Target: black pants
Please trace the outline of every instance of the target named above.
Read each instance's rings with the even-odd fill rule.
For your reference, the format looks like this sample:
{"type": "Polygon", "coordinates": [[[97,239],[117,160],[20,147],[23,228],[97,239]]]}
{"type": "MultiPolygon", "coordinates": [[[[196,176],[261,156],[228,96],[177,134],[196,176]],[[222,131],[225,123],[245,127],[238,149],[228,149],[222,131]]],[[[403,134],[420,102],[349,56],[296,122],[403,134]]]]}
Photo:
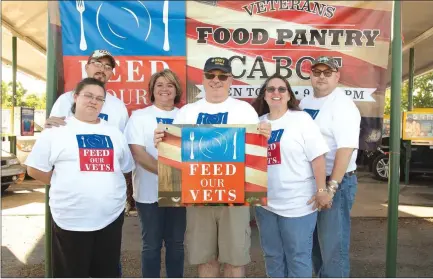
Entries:
{"type": "Polygon", "coordinates": [[[107,278],[120,277],[120,271],[119,266],[122,234],[122,230],[124,219],[123,211],[116,220],[101,230],[88,232],[62,230],[52,219],[52,251],[53,277],[73,277],[86,278],[90,277],[99,278],[103,277],[107,278]]]}

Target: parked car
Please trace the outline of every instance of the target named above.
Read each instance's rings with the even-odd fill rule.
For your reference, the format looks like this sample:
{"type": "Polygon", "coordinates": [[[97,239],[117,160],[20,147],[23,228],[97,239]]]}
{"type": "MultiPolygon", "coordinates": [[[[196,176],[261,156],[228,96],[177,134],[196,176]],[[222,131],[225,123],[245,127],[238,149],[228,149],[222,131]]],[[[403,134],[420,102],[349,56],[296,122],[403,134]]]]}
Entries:
{"type": "Polygon", "coordinates": [[[13,184],[20,183],[24,180],[26,172],[26,168],[23,166],[15,155],[8,152],[2,150],[1,161],[1,194],[13,184]]]}
{"type": "MultiPolygon", "coordinates": [[[[412,141],[411,151],[411,157],[409,171],[409,175],[424,174],[433,174],[433,144],[419,141],[412,141]]],[[[364,152],[363,156],[364,164],[368,165],[369,169],[377,179],[384,181],[388,180],[389,174],[389,138],[387,137],[382,139],[382,143],[376,150],[364,152]]],[[[404,170],[406,158],[406,147],[402,141],[400,148],[400,177],[404,178],[404,170]]]]}

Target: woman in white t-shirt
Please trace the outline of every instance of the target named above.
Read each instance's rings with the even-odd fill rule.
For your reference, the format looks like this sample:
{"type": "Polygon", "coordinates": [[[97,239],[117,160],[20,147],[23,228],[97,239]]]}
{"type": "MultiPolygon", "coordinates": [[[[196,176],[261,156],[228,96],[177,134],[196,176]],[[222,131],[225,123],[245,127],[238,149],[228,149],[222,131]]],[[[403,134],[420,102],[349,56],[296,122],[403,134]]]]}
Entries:
{"type": "Polygon", "coordinates": [[[319,129],[309,115],[298,108],[295,96],[287,80],[278,74],[274,74],[265,81],[253,106],[262,120],[271,123],[272,133],[268,143],[268,201],[267,206],[256,208],[256,218],[259,230],[262,249],[264,253],[267,276],[272,277],[312,277],[312,240],[317,218],[317,209],[326,208],[331,200],[326,190],[325,160],[324,154],[329,150],[321,134],[319,129]]]}
{"type": "Polygon", "coordinates": [[[137,166],[133,173],[133,180],[134,196],[142,230],[142,278],[159,278],[161,266],[161,250],[163,242],[166,249],[165,260],[167,277],[183,277],[184,261],[184,236],[186,228],[186,207],[158,207],[158,178],[157,151],[153,142],[153,135],[158,123],[171,124],[179,110],[174,106],[179,103],[182,92],[180,82],[176,74],[169,69],[153,74],[149,82],[150,101],[154,104],[146,108],[134,111],[126,126],[125,135],[137,166]]]}
{"type": "Polygon", "coordinates": [[[118,128],[111,125],[98,117],[106,96],[104,85],[94,78],[85,78],[77,85],[74,94],[73,116],[66,118],[67,125],[44,130],[39,137],[26,161],[28,174],[38,180],[51,185],[49,193],[50,198],[49,203],[52,216],[52,256],[54,277],[119,277],[119,267],[124,205],[126,200],[126,182],[123,174],[132,171],[134,164],[129,148],[123,135],[118,128]]]}

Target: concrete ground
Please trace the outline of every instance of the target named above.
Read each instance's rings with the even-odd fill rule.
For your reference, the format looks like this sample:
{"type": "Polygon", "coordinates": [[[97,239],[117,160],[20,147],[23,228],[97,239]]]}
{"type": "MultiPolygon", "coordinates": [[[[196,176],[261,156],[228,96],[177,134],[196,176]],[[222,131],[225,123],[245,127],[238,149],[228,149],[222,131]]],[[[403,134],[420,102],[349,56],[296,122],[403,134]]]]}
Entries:
{"type": "MultiPolygon", "coordinates": [[[[26,181],[22,184],[14,186],[2,196],[2,232],[1,277],[44,277],[44,187],[35,181],[26,181]]],[[[433,277],[433,178],[415,178],[410,186],[404,187],[400,191],[397,273],[397,277],[433,277]]],[[[359,173],[359,185],[355,204],[352,213],[352,242],[351,249],[352,277],[385,277],[387,218],[387,184],[372,179],[370,173],[359,173]]],[[[137,217],[126,217],[123,231],[122,260],[124,277],[140,277],[140,254],[141,246],[139,221],[137,217]]],[[[259,243],[257,228],[253,227],[252,232],[252,246],[251,251],[252,261],[247,267],[247,277],[266,277],[261,249],[259,243]]],[[[197,277],[196,267],[185,264],[185,277],[197,277]]],[[[160,274],[165,277],[164,271],[160,274]]]]}

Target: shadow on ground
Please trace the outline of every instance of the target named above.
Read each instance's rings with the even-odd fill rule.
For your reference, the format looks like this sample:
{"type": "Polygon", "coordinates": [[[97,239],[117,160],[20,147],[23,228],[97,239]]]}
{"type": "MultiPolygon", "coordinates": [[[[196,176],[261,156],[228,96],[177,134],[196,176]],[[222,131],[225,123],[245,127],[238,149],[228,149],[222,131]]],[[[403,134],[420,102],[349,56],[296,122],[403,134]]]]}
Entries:
{"type": "MultiPolygon", "coordinates": [[[[433,219],[409,218],[399,218],[397,274],[398,277],[433,277],[433,238],[430,234],[433,230],[433,219]]],[[[351,254],[352,270],[351,277],[385,277],[387,219],[383,218],[352,218],[352,241],[351,254]]],[[[140,246],[138,218],[134,217],[129,217],[125,219],[122,257],[123,277],[140,277],[140,246]]],[[[23,265],[6,247],[2,247],[2,277],[44,277],[44,263],[23,265]]],[[[261,249],[260,249],[257,228],[252,229],[252,247],[251,251],[252,261],[247,267],[247,277],[266,277],[261,249]]],[[[197,277],[197,268],[185,264],[185,277],[197,277]]],[[[164,261],[161,276],[165,278],[164,261]]],[[[37,246],[42,247],[43,243],[43,237],[37,246]]]]}

